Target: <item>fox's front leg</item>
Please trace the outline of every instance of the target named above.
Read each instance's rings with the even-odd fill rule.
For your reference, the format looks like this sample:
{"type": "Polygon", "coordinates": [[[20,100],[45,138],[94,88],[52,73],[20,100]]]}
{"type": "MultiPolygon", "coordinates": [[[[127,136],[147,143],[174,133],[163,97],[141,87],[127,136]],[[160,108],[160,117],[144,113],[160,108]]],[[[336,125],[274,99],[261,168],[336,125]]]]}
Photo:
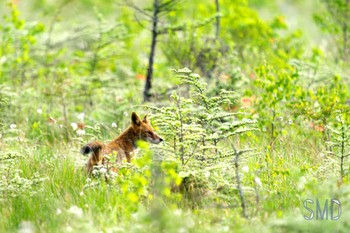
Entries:
{"type": "Polygon", "coordinates": [[[126,157],[128,163],[131,163],[131,154],[127,152],[125,153],[126,157]]]}
{"type": "Polygon", "coordinates": [[[125,150],[119,149],[117,153],[116,163],[118,164],[122,164],[124,159],[124,157],[125,159],[126,157],[129,163],[129,161],[127,157],[127,154],[126,152],[123,151],[125,150]]]}

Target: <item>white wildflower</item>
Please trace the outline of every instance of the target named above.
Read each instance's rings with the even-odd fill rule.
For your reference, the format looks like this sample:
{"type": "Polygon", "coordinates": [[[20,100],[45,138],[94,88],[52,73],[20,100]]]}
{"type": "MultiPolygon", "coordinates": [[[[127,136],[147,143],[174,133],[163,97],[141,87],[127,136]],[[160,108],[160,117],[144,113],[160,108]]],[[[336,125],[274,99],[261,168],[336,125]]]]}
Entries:
{"type": "Polygon", "coordinates": [[[63,212],[59,209],[56,210],[56,215],[59,215],[63,212]]]}
{"type": "Polygon", "coordinates": [[[92,176],[95,176],[99,175],[99,171],[96,169],[95,168],[92,172],[92,176]]]}
{"type": "Polygon", "coordinates": [[[336,116],[336,120],[340,122],[341,120],[342,119],[338,116],[336,116]]]}
{"type": "Polygon", "coordinates": [[[78,127],[77,123],[71,123],[71,128],[72,126],[73,130],[76,130],[78,127]]]}
{"type": "Polygon", "coordinates": [[[222,232],[229,232],[230,229],[229,226],[224,226],[221,228],[222,232]]]}
{"type": "Polygon", "coordinates": [[[175,209],[173,212],[174,215],[177,216],[181,216],[182,212],[182,210],[180,209],[175,209]]]}
{"type": "Polygon", "coordinates": [[[132,213],[131,216],[133,219],[139,219],[140,217],[139,218],[140,214],[136,212],[134,213],[132,213]]]}
{"type": "Polygon", "coordinates": [[[84,121],[85,113],[83,112],[84,113],[79,113],[77,117],[79,121],[80,120],[82,123],[84,121]]]}
{"type": "Polygon", "coordinates": [[[77,206],[74,205],[70,207],[68,211],[69,213],[79,218],[81,218],[83,215],[83,210],[77,206]]]}
{"type": "Polygon", "coordinates": [[[114,121],[112,124],[112,128],[117,128],[117,125],[114,121]]]}
{"type": "Polygon", "coordinates": [[[84,194],[84,192],[82,191],[78,194],[81,196],[85,195],[84,194]]]}
{"type": "Polygon", "coordinates": [[[319,156],[323,158],[324,156],[325,158],[325,154],[324,153],[320,153],[319,156]]]}
{"type": "Polygon", "coordinates": [[[7,60],[6,56],[2,56],[0,59],[0,64],[2,64],[6,62],[7,60]]]}
{"type": "Polygon", "coordinates": [[[15,129],[17,127],[16,124],[11,124],[10,127],[10,129],[15,129]]]}
{"type": "Polygon", "coordinates": [[[278,118],[280,120],[278,121],[283,121],[283,117],[282,116],[278,118]]]}
{"type": "Polygon", "coordinates": [[[289,119],[288,122],[289,125],[293,124],[293,120],[291,119],[289,119]]]}
{"type": "Polygon", "coordinates": [[[81,136],[85,134],[85,130],[81,129],[78,129],[76,132],[78,136],[81,136]]]}
{"type": "Polygon", "coordinates": [[[29,221],[23,221],[19,224],[19,228],[18,232],[21,233],[34,233],[34,228],[33,224],[29,221]]]}
{"type": "Polygon", "coordinates": [[[262,185],[262,183],[259,177],[255,177],[254,180],[254,182],[256,185],[261,187],[262,185]]]}
{"type": "Polygon", "coordinates": [[[38,114],[42,114],[42,109],[40,108],[38,108],[37,111],[38,114]]]}
{"type": "Polygon", "coordinates": [[[73,229],[69,224],[66,229],[67,232],[72,232],[73,230],[73,229]]]}
{"type": "Polygon", "coordinates": [[[123,113],[126,118],[128,115],[128,114],[129,113],[125,112],[123,113]]]}
{"type": "Polygon", "coordinates": [[[303,175],[299,180],[298,184],[297,185],[297,189],[299,190],[303,190],[305,186],[307,180],[306,179],[303,175]]]}
{"type": "Polygon", "coordinates": [[[107,172],[107,169],[103,167],[101,168],[100,169],[100,173],[103,174],[107,172]]]}
{"type": "Polygon", "coordinates": [[[247,166],[243,166],[242,169],[243,172],[248,173],[249,171],[249,167],[247,166]]]}

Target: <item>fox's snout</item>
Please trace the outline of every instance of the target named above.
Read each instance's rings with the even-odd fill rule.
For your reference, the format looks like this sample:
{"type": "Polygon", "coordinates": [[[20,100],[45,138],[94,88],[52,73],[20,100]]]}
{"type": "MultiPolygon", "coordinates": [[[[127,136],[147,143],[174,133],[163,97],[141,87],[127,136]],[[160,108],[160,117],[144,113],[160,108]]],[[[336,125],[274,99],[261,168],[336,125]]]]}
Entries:
{"type": "Polygon", "coordinates": [[[164,138],[162,138],[158,136],[159,138],[159,143],[165,140],[162,139],[164,138]]]}
{"type": "Polygon", "coordinates": [[[154,138],[152,137],[147,138],[148,141],[154,144],[158,144],[162,142],[163,140],[164,142],[164,139],[155,134],[155,137],[154,138]]]}

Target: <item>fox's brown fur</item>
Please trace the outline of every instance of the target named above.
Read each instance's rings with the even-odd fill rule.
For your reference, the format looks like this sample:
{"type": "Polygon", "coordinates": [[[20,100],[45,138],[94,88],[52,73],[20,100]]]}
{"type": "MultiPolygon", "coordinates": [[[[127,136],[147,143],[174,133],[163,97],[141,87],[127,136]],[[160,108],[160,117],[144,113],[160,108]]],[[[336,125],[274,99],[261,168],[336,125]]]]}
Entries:
{"type": "Polygon", "coordinates": [[[123,132],[113,140],[109,143],[105,144],[99,141],[95,141],[91,142],[86,145],[81,149],[81,153],[85,155],[91,153],[87,166],[87,172],[90,174],[92,170],[95,165],[100,165],[105,163],[104,155],[109,154],[116,152],[117,156],[116,163],[119,164],[126,158],[127,162],[131,162],[131,152],[133,152],[136,147],[136,143],[138,140],[142,140],[157,144],[164,140],[156,134],[151,126],[149,121],[146,115],[142,121],[134,111],[131,116],[131,125],[123,132]]]}

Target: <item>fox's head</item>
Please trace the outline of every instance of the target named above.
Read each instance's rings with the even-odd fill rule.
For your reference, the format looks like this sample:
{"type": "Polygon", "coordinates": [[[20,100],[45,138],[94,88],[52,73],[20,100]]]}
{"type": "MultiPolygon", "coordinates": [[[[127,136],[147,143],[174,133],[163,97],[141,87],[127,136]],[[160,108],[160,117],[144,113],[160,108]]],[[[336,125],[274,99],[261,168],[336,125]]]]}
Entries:
{"type": "Polygon", "coordinates": [[[155,132],[151,125],[149,120],[147,119],[147,115],[141,120],[139,116],[134,112],[133,112],[131,116],[131,123],[132,127],[134,130],[138,135],[141,140],[143,140],[147,141],[151,143],[157,144],[163,141],[163,139],[155,133],[155,132]]]}

